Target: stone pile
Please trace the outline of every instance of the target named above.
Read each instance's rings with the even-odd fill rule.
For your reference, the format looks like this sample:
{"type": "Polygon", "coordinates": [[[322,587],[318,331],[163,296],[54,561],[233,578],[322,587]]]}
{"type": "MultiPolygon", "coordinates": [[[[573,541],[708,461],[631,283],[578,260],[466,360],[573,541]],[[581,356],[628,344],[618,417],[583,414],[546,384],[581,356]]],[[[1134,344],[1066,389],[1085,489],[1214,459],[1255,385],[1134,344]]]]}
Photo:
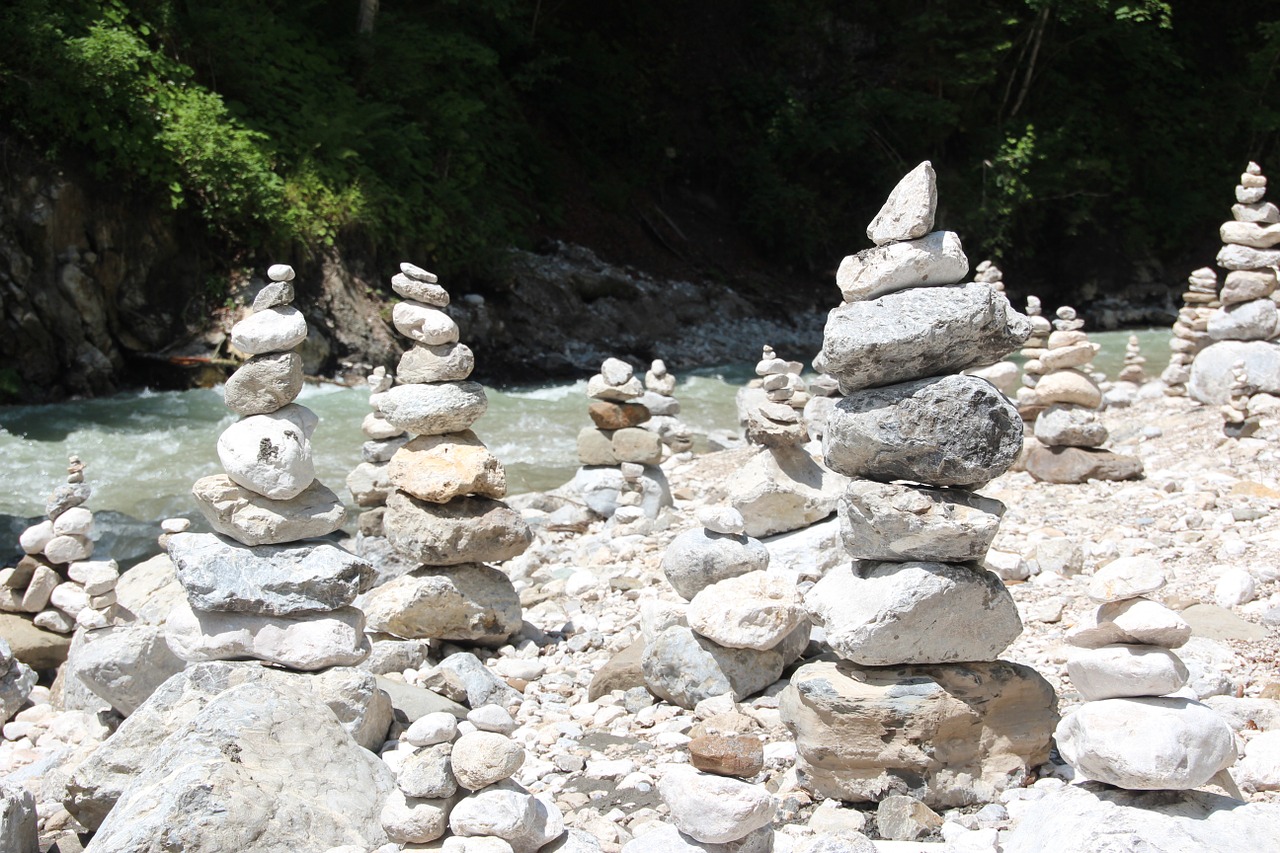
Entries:
{"type": "Polygon", "coordinates": [[[692,429],[678,418],[681,406],[675,397],[676,377],[669,372],[663,359],[654,359],[644,377],[644,393],[634,401],[649,410],[651,417],[639,425],[643,428],[656,433],[671,454],[683,453],[692,449],[692,429]]]}
{"type": "Polygon", "coordinates": [[[1246,365],[1243,360],[1237,360],[1232,367],[1232,377],[1227,400],[1220,408],[1224,421],[1224,432],[1231,437],[1245,437],[1257,429],[1259,418],[1251,413],[1250,402],[1254,390],[1249,381],[1246,365]]]}
{"type": "Polygon", "coordinates": [[[1058,309],[1053,331],[1035,365],[1028,361],[1028,370],[1041,374],[1035,388],[1039,411],[1034,422],[1034,435],[1037,441],[1028,448],[1023,461],[1024,468],[1035,480],[1056,483],[1079,483],[1089,479],[1122,480],[1141,477],[1142,467],[1140,459],[1100,449],[1108,437],[1108,431],[1098,418],[1097,410],[1102,406],[1103,394],[1097,383],[1085,370],[1101,347],[1089,341],[1073,308],[1065,306],[1058,309]]]}
{"type": "Polygon", "coordinates": [[[829,374],[821,373],[808,382],[808,390],[810,397],[803,410],[803,416],[811,442],[816,442],[817,453],[820,453],[820,443],[826,429],[826,425],[831,412],[839,398],[839,382],[829,374]]]}
{"type": "Polygon", "coordinates": [[[1139,341],[1136,335],[1130,335],[1126,343],[1125,351],[1122,368],[1117,378],[1118,382],[1126,382],[1140,385],[1146,382],[1148,378],[1144,366],[1146,362],[1146,357],[1142,356],[1139,341]]]}
{"type": "Polygon", "coordinates": [[[292,304],[294,270],[278,263],[268,269],[269,282],[255,297],[250,314],[231,329],[232,346],[251,356],[225,383],[224,404],[242,417],[220,434],[216,450],[225,473],[201,478],[192,488],[198,507],[216,533],[171,533],[166,544],[187,600],[174,608],[166,623],[166,640],[176,655],[187,662],[251,659],[306,671],[359,663],[368,653],[364,614],[351,604],[373,577],[369,564],[333,544],[315,540],[340,528],[347,514],[336,494],[315,478],[310,438],[319,420],[309,409],[294,402],[302,387],[301,359],[294,349],[307,338],[307,322],[292,304]]]}
{"type": "Polygon", "coordinates": [[[763,400],[747,407],[745,425],[746,438],[749,443],[771,448],[799,446],[807,442],[809,438],[803,415],[804,408],[810,399],[806,384],[800,375],[802,364],[781,359],[770,346],[765,345],[754,371],[760,378],[763,400]]]}
{"type": "MultiPolygon", "coordinates": [[[[600,372],[589,379],[586,393],[591,400],[588,412],[594,426],[582,428],[577,439],[577,451],[582,466],[567,488],[582,495],[588,507],[597,514],[624,524],[656,518],[662,507],[672,504],[666,479],[658,466],[664,455],[664,444],[659,430],[651,431],[642,427],[651,419],[651,411],[642,401],[646,396],[644,386],[631,365],[619,359],[606,358],[600,372]]],[[[674,377],[668,382],[664,367],[661,376],[651,369],[658,388],[674,387],[674,377]]]]}
{"type": "Polygon", "coordinates": [[[1158,561],[1149,557],[1121,557],[1102,567],[1091,579],[1086,594],[1099,605],[1068,633],[1068,642],[1076,648],[1067,659],[1067,673],[1084,703],[1063,717],[1054,735],[1060,754],[1076,771],[1089,779],[1131,790],[1189,790],[1213,781],[1226,782],[1229,791],[1235,787],[1228,778],[1218,776],[1236,760],[1235,737],[1229,725],[1211,708],[1185,696],[1172,696],[1188,682],[1188,668],[1172,649],[1183,645],[1191,638],[1191,628],[1181,617],[1150,597],[1165,585],[1165,575],[1158,561]]]}
{"type": "Polygon", "coordinates": [[[376,408],[377,397],[394,386],[394,377],[381,366],[372,371],[366,378],[370,393],[370,404],[373,410],[362,419],[361,429],[366,438],[361,449],[361,461],[345,480],[354,501],[363,510],[358,517],[358,541],[363,546],[364,537],[382,537],[386,500],[391,490],[386,475],[391,456],[407,442],[404,430],[391,425],[376,408]]]}
{"type": "Polygon", "coordinates": [[[375,588],[360,601],[371,630],[403,639],[434,639],[499,644],[521,627],[521,610],[515,590],[505,574],[489,565],[520,556],[532,542],[532,532],[519,513],[505,505],[506,476],[504,467],[470,428],[488,410],[484,387],[468,379],[475,363],[471,350],[459,341],[459,327],[444,311],[450,296],[433,274],[406,262],[392,279],[393,289],[405,298],[392,310],[396,329],[414,342],[400,360],[394,385],[371,396],[371,402],[388,428],[401,430],[404,435],[384,441],[396,446],[385,467],[388,494],[381,527],[391,547],[415,569],[375,588]]]}
{"type": "Polygon", "coordinates": [[[422,844],[440,839],[450,832],[455,839],[501,839],[506,845],[485,846],[460,845],[440,848],[447,850],[508,850],[517,853],[532,853],[566,834],[562,814],[549,795],[533,795],[511,778],[526,761],[525,749],[510,737],[518,725],[501,705],[489,704],[472,709],[461,723],[450,712],[431,712],[417,719],[403,733],[393,748],[383,750],[382,757],[395,774],[397,786],[381,810],[381,821],[391,841],[400,844],[422,844]]]}
{"type": "Polygon", "coordinates": [[[1273,395],[1280,391],[1280,347],[1273,341],[1280,329],[1280,313],[1272,297],[1277,285],[1277,270],[1280,264],[1280,209],[1265,200],[1267,180],[1257,163],[1250,162],[1235,190],[1237,204],[1232,207],[1233,219],[1219,227],[1224,246],[1217,255],[1217,265],[1229,271],[1218,296],[1223,308],[1211,316],[1207,323],[1207,334],[1213,342],[1198,353],[1192,365],[1189,392],[1194,399],[1204,403],[1222,405],[1229,391],[1232,364],[1244,359],[1250,378],[1259,391],[1273,395]]]}
{"type": "Polygon", "coordinates": [[[84,479],[84,463],[76,456],[70,456],[67,470],[67,483],[55,489],[46,502],[46,519],[24,530],[18,539],[24,555],[15,566],[0,570],[0,610],[33,615],[34,625],[61,634],[70,634],[76,627],[99,628],[112,624],[115,612],[115,586],[120,574],[115,560],[91,560],[94,550],[94,514],[85,504],[91,495],[91,489],[84,479]]]}
{"type": "Polygon", "coordinates": [[[650,692],[688,710],[704,699],[730,693],[737,702],[768,687],[780,678],[784,667],[800,656],[808,645],[810,624],[793,581],[785,575],[768,572],[769,552],[759,540],[746,535],[743,516],[735,508],[701,507],[696,515],[701,526],[677,535],[663,555],[662,569],[672,587],[689,605],[664,611],[661,619],[648,623],[641,669],[650,692]]]}
{"type": "MultiPolygon", "coordinates": [[[[1002,360],[993,364],[964,370],[966,374],[986,379],[1008,396],[1014,396],[1020,386],[1021,371],[1013,361],[1002,360]]],[[[973,281],[989,284],[999,293],[1005,294],[1002,270],[989,260],[984,260],[976,266],[973,281]]]]}
{"type": "Polygon", "coordinates": [[[1052,687],[1033,669],[998,659],[1022,629],[1017,607],[999,578],[979,564],[995,535],[1004,506],[973,492],[1012,466],[1022,446],[1023,424],[1014,405],[986,380],[960,374],[967,368],[996,361],[1026,340],[1031,326],[990,283],[963,282],[969,266],[955,233],[933,230],[937,183],[927,161],[903,178],[867,231],[876,247],[844,259],[836,278],[846,302],[829,313],[821,359],[846,396],[833,409],[823,444],[827,465],[852,479],[840,499],[841,536],[853,565],[831,569],[806,593],[803,604],[837,658],[801,665],[780,697],[780,716],[797,740],[796,766],[802,786],[823,797],[875,802],[893,794],[910,794],[932,805],[956,805],[995,798],[1005,788],[1021,785],[1032,768],[1048,758],[1056,702],[1052,687]]]}
{"type": "Polygon", "coordinates": [[[1050,321],[1042,315],[1041,301],[1037,296],[1027,296],[1026,315],[1031,325],[1031,333],[1023,343],[1020,353],[1024,360],[1022,382],[1015,395],[1015,400],[1020,414],[1026,423],[1032,423],[1043,407],[1039,402],[1035,389],[1042,374],[1041,356],[1045,353],[1053,327],[1050,321]]]}
{"type": "Polygon", "coordinates": [[[1207,331],[1209,319],[1220,310],[1221,306],[1218,296],[1218,276],[1212,268],[1203,267],[1192,272],[1188,279],[1188,289],[1182,295],[1183,305],[1173,326],[1170,344],[1170,362],[1160,377],[1166,385],[1166,394],[1170,396],[1186,396],[1192,363],[1198,353],[1212,342],[1207,331]]]}

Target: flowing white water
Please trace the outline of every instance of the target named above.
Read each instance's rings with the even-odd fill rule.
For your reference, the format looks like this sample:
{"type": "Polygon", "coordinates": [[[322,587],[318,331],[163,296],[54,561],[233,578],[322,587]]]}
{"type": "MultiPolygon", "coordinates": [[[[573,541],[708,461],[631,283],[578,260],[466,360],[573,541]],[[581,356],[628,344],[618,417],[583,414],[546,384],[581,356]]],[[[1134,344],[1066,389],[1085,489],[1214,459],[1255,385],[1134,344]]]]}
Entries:
{"type": "MultiPolygon", "coordinates": [[[[218,435],[236,419],[221,403],[221,388],[175,392],[141,392],[40,406],[0,407],[0,515],[42,516],[45,496],[64,479],[67,455],[78,454],[87,465],[86,478],[93,488],[92,509],[117,511],[148,522],[171,516],[197,516],[189,487],[198,478],[221,471],[215,450],[218,435]]],[[[588,423],[584,381],[521,389],[488,390],[489,411],[476,425],[476,432],[505,465],[511,494],[554,488],[570,479],[577,467],[575,436],[588,423]]],[[[367,389],[308,384],[299,400],[321,418],[312,440],[318,477],[346,501],[350,501],[344,478],[360,460],[361,420],[369,411],[367,389]]],[[[699,433],[737,428],[735,393],[752,375],[751,364],[741,364],[683,374],[675,392],[682,405],[681,418],[699,433]]],[[[1104,347],[1095,365],[1112,377],[1118,372],[1129,332],[1101,332],[1090,336],[1104,347]]],[[[1153,330],[1139,334],[1149,376],[1158,376],[1168,358],[1168,330],[1153,330]]]]}

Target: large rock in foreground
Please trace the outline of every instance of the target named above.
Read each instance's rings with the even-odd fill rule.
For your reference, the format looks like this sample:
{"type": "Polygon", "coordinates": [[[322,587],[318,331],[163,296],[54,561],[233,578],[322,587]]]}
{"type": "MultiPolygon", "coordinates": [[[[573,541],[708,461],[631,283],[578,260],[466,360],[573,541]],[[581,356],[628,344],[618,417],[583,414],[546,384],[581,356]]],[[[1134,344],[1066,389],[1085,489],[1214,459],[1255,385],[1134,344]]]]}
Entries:
{"type": "Polygon", "coordinates": [[[994,363],[1018,347],[1031,333],[1030,321],[1011,307],[1006,297],[988,284],[972,282],[944,287],[919,287],[892,293],[867,301],[848,302],[830,311],[826,325],[821,356],[825,371],[837,379],[844,394],[871,387],[958,372],[968,368],[994,363]]]}
{"type": "Polygon", "coordinates": [[[159,745],[98,830],[92,845],[95,853],[153,853],[178,850],[188,853],[209,853],[238,850],[260,853],[290,853],[349,845],[369,850],[387,842],[379,817],[383,802],[395,787],[394,777],[387,765],[353,741],[328,708],[301,689],[289,689],[277,684],[245,684],[226,691],[159,745]]]}
{"type": "Polygon", "coordinates": [[[878,801],[891,794],[911,795],[936,808],[995,801],[1002,790],[1022,786],[1034,768],[1048,759],[1053,729],[1058,720],[1054,688],[1032,668],[1004,661],[931,666],[859,667],[846,661],[819,661],[799,667],[780,696],[780,716],[796,738],[798,769],[803,787],[824,797],[856,802],[878,801]]]}
{"type": "Polygon", "coordinates": [[[244,684],[261,684],[271,690],[307,689],[320,702],[326,705],[345,730],[363,747],[374,750],[382,745],[392,718],[391,702],[370,673],[339,666],[318,674],[298,674],[264,667],[254,663],[211,662],[195,664],[168,679],[126,720],[108,740],[74,770],[67,787],[65,806],[84,827],[97,830],[124,791],[151,761],[151,755],[172,734],[185,726],[224,692],[244,684]]]}
{"type": "Polygon", "coordinates": [[[935,486],[979,487],[1002,474],[1014,463],[1022,449],[1024,426],[1015,406],[987,381],[972,376],[955,375],[930,378],[855,392],[839,402],[831,412],[822,444],[827,466],[840,474],[884,482],[904,480],[935,486]]]}
{"type": "Polygon", "coordinates": [[[999,578],[975,563],[947,563],[916,561],[903,563],[862,561],[830,570],[805,596],[805,605],[815,623],[824,626],[828,643],[842,658],[866,666],[889,666],[905,662],[923,664],[968,661],[993,661],[1020,634],[1022,627],[1016,604],[999,578]]]}
{"type": "Polygon", "coordinates": [[[1129,791],[1088,782],[1082,786],[1070,785],[1029,804],[1010,832],[1002,837],[1002,853],[1043,853],[1050,850],[1073,851],[1105,851],[1109,853],[1180,853],[1184,851],[1245,851],[1280,850],[1280,805],[1269,803],[1243,803],[1227,797],[1200,791],[1129,791]]]}

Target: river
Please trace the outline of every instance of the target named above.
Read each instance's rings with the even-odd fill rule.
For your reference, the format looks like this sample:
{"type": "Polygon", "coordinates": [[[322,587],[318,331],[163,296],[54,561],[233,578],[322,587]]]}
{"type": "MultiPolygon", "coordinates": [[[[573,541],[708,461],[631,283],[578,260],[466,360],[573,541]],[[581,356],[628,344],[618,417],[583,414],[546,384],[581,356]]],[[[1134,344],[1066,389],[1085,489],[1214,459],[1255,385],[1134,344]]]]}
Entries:
{"type": "MultiPolygon", "coordinates": [[[[221,388],[165,392],[144,391],[48,405],[0,407],[0,455],[4,468],[0,515],[25,518],[43,515],[44,497],[65,478],[66,456],[77,453],[86,464],[86,480],[93,486],[92,510],[111,510],[152,524],[168,516],[198,516],[189,489],[196,478],[221,472],[215,448],[218,435],[236,419],[221,403],[221,388]]],[[[575,441],[578,431],[588,423],[584,381],[531,388],[488,389],[489,409],[474,429],[506,467],[510,494],[544,490],[566,483],[577,467],[575,441]]],[[[312,440],[318,477],[348,502],[345,476],[360,461],[361,420],[369,410],[367,389],[309,383],[298,399],[321,418],[312,440]]],[[[675,394],[682,404],[681,418],[700,433],[738,429],[734,396],[751,375],[751,364],[682,373],[675,394]]],[[[1090,338],[1104,347],[1094,366],[1113,378],[1119,370],[1129,331],[1092,333],[1090,338]]],[[[1168,360],[1168,329],[1138,332],[1149,375],[1157,376],[1168,360]]]]}

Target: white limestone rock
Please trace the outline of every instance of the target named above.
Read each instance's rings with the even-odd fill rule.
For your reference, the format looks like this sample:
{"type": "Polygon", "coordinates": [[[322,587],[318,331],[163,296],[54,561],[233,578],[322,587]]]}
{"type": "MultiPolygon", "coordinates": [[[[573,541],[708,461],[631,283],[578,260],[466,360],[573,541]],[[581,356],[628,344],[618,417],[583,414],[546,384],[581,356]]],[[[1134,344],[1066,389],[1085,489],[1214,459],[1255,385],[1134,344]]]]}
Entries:
{"type": "Polygon", "coordinates": [[[889,242],[844,258],[837,271],[836,282],[846,302],[870,300],[891,293],[911,288],[951,285],[963,281],[969,269],[969,263],[957,234],[949,231],[938,231],[919,238],[903,242],[889,242]]]}
{"type": "Polygon", "coordinates": [[[488,643],[500,643],[521,628],[522,614],[518,596],[510,580],[499,570],[480,564],[463,564],[449,567],[424,567],[380,585],[365,595],[360,602],[371,630],[407,638],[427,638],[488,643]]]}
{"type": "Polygon", "coordinates": [[[769,552],[759,540],[742,534],[717,533],[705,528],[686,530],[674,538],[664,553],[661,565],[664,574],[671,585],[682,598],[690,600],[706,587],[729,578],[766,569],[769,563],[769,552]]]}
{"type": "Polygon", "coordinates": [[[1089,598],[1100,603],[1114,602],[1147,595],[1160,589],[1165,585],[1166,577],[1161,564],[1154,558],[1143,556],[1119,557],[1097,570],[1088,583],[1087,594],[1089,598]]]}
{"type": "Polygon", "coordinates": [[[463,735],[454,742],[451,757],[453,773],[460,785],[472,791],[477,791],[494,784],[515,774],[525,760],[525,751],[519,744],[502,734],[484,731],[475,731],[463,735]]]}
{"type": "Polygon", "coordinates": [[[891,192],[881,209],[867,228],[867,237],[878,246],[897,241],[911,240],[925,235],[932,229],[937,201],[936,175],[930,161],[925,160],[901,179],[891,192]]]}
{"type": "Polygon", "coordinates": [[[857,559],[900,561],[918,560],[952,562],[982,560],[996,533],[1005,508],[1001,502],[965,491],[933,489],[867,480],[853,480],[846,488],[839,504],[839,515],[844,545],[849,555],[857,559]]]}
{"type": "Polygon", "coordinates": [[[228,427],[218,439],[217,448],[219,459],[227,475],[240,486],[265,497],[277,500],[289,500],[301,494],[316,479],[311,447],[306,431],[281,410],[275,413],[250,416],[228,427]]]}
{"type": "Polygon", "coordinates": [[[401,429],[419,435],[433,435],[465,431],[487,411],[487,399],[483,386],[470,380],[435,384],[398,385],[377,397],[377,408],[388,422],[401,429]]]}
{"type": "Polygon", "coordinates": [[[1113,644],[1091,649],[1075,649],[1067,659],[1067,673],[1084,701],[1090,701],[1124,697],[1159,696],[1175,692],[1188,681],[1188,669],[1173,651],[1152,646],[1113,644]]]}
{"type": "Polygon", "coordinates": [[[347,607],[321,614],[305,613],[293,616],[271,616],[232,612],[196,611],[187,603],[176,605],[166,623],[166,640],[175,653],[188,662],[223,660],[256,659],[299,670],[317,670],[335,666],[349,666],[361,662],[369,654],[369,642],[364,633],[364,614],[357,608],[347,607]]]}
{"type": "Polygon", "coordinates": [[[393,324],[400,333],[417,342],[430,346],[441,346],[457,342],[459,338],[459,329],[456,322],[444,312],[425,304],[409,301],[401,301],[394,306],[392,316],[393,324]]]}
{"type": "Polygon", "coordinates": [[[761,570],[718,581],[700,590],[691,600],[687,615],[689,626],[699,634],[727,648],[766,650],[774,648],[804,620],[806,615],[794,583],[785,577],[761,570]]]}
{"type": "Polygon", "coordinates": [[[287,305],[272,307],[252,314],[233,325],[230,334],[230,342],[233,347],[249,355],[257,355],[290,350],[302,343],[307,338],[307,324],[303,315],[298,309],[287,305]]]}
{"type": "Polygon", "coordinates": [[[690,767],[671,767],[658,782],[658,792],[670,811],[670,819],[680,831],[701,842],[719,844],[735,841],[770,823],[776,810],[776,801],[763,785],[754,785],[734,778],[699,772],[690,767]]]}
{"type": "Polygon", "coordinates": [[[1085,613],[1067,635],[1068,642],[1080,648],[1097,648],[1111,644],[1133,644],[1177,648],[1183,645],[1191,638],[1192,630],[1189,624],[1176,612],[1155,601],[1140,596],[1108,603],[1085,613]]]}
{"type": "Polygon", "coordinates": [[[214,530],[247,546],[271,545],[324,536],[340,528],[346,519],[346,509],[333,491],[316,479],[296,496],[286,500],[273,500],[238,485],[229,476],[213,475],[198,479],[191,489],[202,514],[214,530]]]}

